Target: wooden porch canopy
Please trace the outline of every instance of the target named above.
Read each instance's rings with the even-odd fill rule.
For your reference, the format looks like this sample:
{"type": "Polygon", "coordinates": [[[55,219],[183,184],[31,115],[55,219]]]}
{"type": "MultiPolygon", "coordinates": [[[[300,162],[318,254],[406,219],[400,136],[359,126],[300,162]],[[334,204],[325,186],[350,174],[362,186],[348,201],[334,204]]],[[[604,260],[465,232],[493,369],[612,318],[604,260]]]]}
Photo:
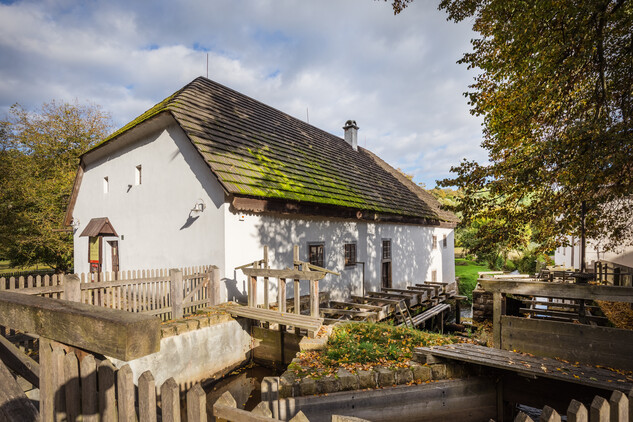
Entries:
{"type": "Polygon", "coordinates": [[[102,236],[113,236],[118,237],[118,235],[107,217],[102,217],[100,218],[95,218],[91,219],[87,226],[80,235],[80,237],[87,236],[91,237],[102,236]]]}

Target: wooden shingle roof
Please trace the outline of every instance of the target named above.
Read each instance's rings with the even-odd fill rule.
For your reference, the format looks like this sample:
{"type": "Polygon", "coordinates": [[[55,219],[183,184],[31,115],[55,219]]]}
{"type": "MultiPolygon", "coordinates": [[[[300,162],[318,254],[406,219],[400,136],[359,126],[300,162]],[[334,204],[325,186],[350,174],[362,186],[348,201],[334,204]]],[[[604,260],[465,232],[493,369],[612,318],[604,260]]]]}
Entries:
{"type": "Polygon", "coordinates": [[[452,213],[440,210],[439,203],[429,194],[364,148],[355,151],[344,140],[206,78],[199,77],[110,136],[104,143],[112,142],[123,133],[160,113],[169,112],[182,128],[226,191],[233,196],[286,201],[303,204],[313,204],[338,208],[436,221],[455,222],[456,218],[452,213]]]}

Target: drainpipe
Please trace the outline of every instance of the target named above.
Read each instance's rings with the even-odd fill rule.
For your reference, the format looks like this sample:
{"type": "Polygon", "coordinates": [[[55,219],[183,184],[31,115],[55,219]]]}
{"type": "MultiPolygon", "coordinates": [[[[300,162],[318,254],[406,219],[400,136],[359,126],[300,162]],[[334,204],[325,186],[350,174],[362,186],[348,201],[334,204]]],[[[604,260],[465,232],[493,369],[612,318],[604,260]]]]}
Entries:
{"type": "Polygon", "coordinates": [[[363,267],[362,274],[362,296],[365,296],[365,262],[356,261],[356,264],[362,264],[362,269],[363,267]]]}

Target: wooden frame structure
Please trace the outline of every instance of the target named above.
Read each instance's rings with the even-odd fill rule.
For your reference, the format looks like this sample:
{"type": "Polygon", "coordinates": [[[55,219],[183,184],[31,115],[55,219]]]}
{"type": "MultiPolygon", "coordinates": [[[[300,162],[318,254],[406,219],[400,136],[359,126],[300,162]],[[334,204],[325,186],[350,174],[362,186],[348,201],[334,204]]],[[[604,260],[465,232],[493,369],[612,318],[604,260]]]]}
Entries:
{"type": "Polygon", "coordinates": [[[600,300],[618,302],[633,303],[633,287],[612,286],[583,284],[568,284],[515,280],[505,280],[481,278],[478,281],[484,290],[493,294],[493,341],[496,348],[508,350],[516,350],[541,356],[556,357],[572,361],[583,362],[592,365],[601,365],[623,369],[633,370],[633,362],[630,358],[633,353],[633,332],[629,330],[555,321],[550,318],[540,319],[515,317],[506,315],[505,299],[507,294],[540,297],[550,297],[580,300],[579,312],[584,312],[584,301],[600,300]]]}

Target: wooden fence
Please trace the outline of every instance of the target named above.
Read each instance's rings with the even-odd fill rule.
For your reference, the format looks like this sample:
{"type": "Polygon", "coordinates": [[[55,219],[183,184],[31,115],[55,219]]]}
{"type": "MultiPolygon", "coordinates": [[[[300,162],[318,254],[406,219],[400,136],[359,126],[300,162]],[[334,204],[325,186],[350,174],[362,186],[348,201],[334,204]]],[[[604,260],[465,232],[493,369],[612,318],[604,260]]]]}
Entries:
{"type": "MultiPolygon", "coordinates": [[[[567,420],[577,422],[587,422],[591,421],[602,422],[629,422],[631,415],[631,408],[630,397],[615,389],[612,394],[609,400],[599,396],[595,396],[590,406],[589,410],[580,402],[576,400],[572,400],[566,412],[567,420]]],[[[561,416],[551,407],[545,406],[542,411],[539,421],[544,422],[561,422],[561,416]]],[[[531,418],[521,411],[514,420],[516,422],[534,422],[531,418]]]]}
{"type": "Polygon", "coordinates": [[[633,370],[633,361],[630,357],[633,353],[633,332],[629,330],[563,322],[545,319],[522,318],[505,315],[505,294],[541,297],[552,297],[583,301],[601,300],[619,302],[633,303],[633,287],[610,286],[582,284],[567,284],[518,280],[496,280],[480,278],[479,282],[484,290],[493,294],[493,342],[495,347],[507,350],[516,350],[541,356],[554,357],[596,365],[633,370]]]}
{"type": "Polygon", "coordinates": [[[597,281],[601,283],[617,286],[633,286],[633,268],[629,267],[623,265],[601,260],[594,263],[594,274],[597,281]]]}
{"type": "Polygon", "coordinates": [[[106,272],[100,274],[86,273],[71,275],[36,276],[0,278],[0,291],[5,290],[51,298],[72,300],[94,305],[133,312],[146,313],[159,316],[163,320],[174,319],[190,314],[203,307],[219,303],[219,272],[216,266],[200,266],[173,270],[168,269],[128,271],[114,273],[106,272]],[[68,291],[67,281],[70,277],[79,278],[80,296],[68,291]],[[182,290],[176,287],[182,285],[182,290]]]}

